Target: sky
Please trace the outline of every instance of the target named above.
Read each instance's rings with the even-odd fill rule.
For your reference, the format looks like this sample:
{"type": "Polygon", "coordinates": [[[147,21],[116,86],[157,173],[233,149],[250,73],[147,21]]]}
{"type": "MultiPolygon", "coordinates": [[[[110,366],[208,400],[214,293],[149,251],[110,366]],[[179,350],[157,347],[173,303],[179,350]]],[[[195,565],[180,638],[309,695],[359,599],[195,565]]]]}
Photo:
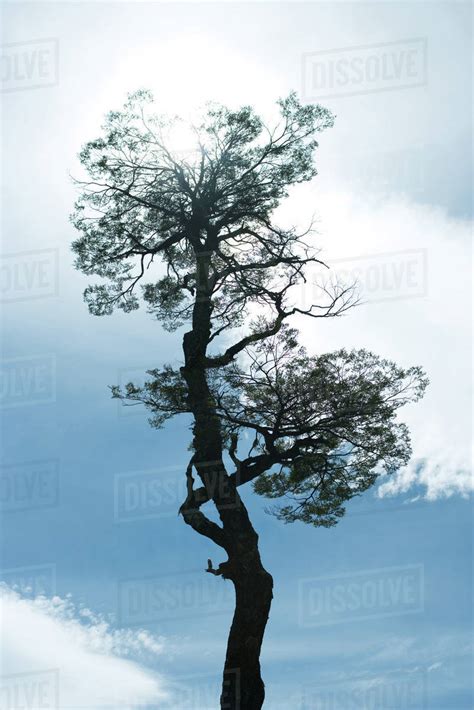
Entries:
{"type": "MultiPolygon", "coordinates": [[[[471,440],[472,11],[464,2],[153,3],[123,2],[5,2],[1,9],[2,47],[0,52],[2,187],[0,279],[2,326],[1,390],[0,561],[2,635],[0,708],[171,708],[209,710],[218,706],[219,682],[234,599],[229,584],[203,572],[208,560],[223,561],[211,542],[197,536],[176,514],[185,496],[184,471],[188,458],[189,420],[176,420],[156,432],[140,408],[121,409],[106,386],[142,378],[145,370],[167,362],[180,363],[182,333],[166,333],[142,311],[99,318],[89,315],[81,297],[88,280],[73,269],[71,213],[80,144],[99,135],[104,112],[121,106],[130,90],[151,88],[159,111],[189,116],[209,99],[233,106],[251,104],[271,120],[276,99],[294,89],[304,103],[321,102],[337,115],[334,127],[320,136],[317,179],[292,191],[277,213],[283,223],[303,226],[315,214],[322,257],[339,277],[357,279],[363,304],[340,319],[295,323],[308,350],[317,354],[343,347],[365,347],[404,366],[423,365],[431,381],[424,399],[400,414],[412,430],[413,456],[409,465],[348,505],[346,515],[334,529],[314,529],[299,523],[286,526],[265,512],[265,502],[247,489],[240,489],[259,535],[263,563],[275,578],[274,599],[262,653],[267,709],[336,710],[414,709],[465,710],[472,707],[472,487],[471,440]]],[[[300,294],[303,303],[313,296],[311,282],[300,294]]]]}

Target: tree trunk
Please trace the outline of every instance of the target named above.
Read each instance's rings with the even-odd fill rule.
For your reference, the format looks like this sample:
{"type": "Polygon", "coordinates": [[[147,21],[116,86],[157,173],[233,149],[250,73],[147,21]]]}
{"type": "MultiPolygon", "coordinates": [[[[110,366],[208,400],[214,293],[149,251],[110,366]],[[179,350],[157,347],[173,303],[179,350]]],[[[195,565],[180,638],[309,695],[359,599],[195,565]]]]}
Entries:
{"type": "Polygon", "coordinates": [[[233,581],[236,593],[236,603],[234,616],[229,635],[224,671],[220,710],[261,710],[265,695],[264,685],[261,675],[259,659],[263,637],[269,614],[272,598],[273,581],[271,575],[262,566],[256,544],[254,549],[239,563],[232,564],[230,560],[231,569],[228,574],[233,581]]]}
{"type": "Polygon", "coordinates": [[[271,604],[273,581],[271,576],[262,566],[258,549],[258,536],[250,522],[246,508],[238,493],[236,482],[228,475],[223,460],[223,444],[220,420],[216,413],[215,404],[208,385],[204,360],[210,336],[210,322],[212,307],[208,286],[209,258],[204,255],[197,258],[197,270],[200,274],[193,314],[193,329],[184,335],[183,344],[185,363],[180,372],[187,383],[189,408],[194,417],[193,436],[194,455],[188,469],[188,498],[180,509],[186,522],[201,534],[211,539],[227,553],[228,559],[215,570],[210,567],[208,571],[233,581],[236,593],[236,607],[228,641],[220,706],[222,710],[260,710],[264,701],[264,686],[260,672],[259,655],[271,604]],[[216,506],[222,526],[212,522],[199,509],[199,505],[193,498],[192,466],[196,469],[209,497],[216,506]]]}

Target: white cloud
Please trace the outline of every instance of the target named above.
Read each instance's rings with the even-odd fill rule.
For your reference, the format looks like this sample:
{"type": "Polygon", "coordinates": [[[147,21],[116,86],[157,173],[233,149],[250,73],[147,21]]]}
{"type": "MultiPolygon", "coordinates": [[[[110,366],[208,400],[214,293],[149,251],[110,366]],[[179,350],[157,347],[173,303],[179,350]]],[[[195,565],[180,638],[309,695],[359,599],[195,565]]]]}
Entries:
{"type": "MultiPolygon", "coordinates": [[[[412,432],[413,456],[410,465],[382,484],[377,493],[383,497],[405,492],[421,485],[423,497],[432,500],[457,494],[465,496],[473,489],[471,458],[471,249],[472,227],[470,221],[451,218],[441,209],[414,203],[403,197],[375,198],[366,192],[343,190],[322,191],[310,185],[294,195],[284,216],[298,214],[301,227],[314,210],[319,216],[317,244],[323,249],[321,256],[337,272],[348,278],[358,277],[362,296],[366,302],[339,319],[323,321],[300,320],[304,342],[312,352],[321,352],[343,347],[363,347],[406,366],[417,364],[425,369],[431,382],[423,400],[401,411],[401,419],[407,422],[412,432]]],[[[306,301],[314,292],[301,294],[306,301]]]]}
{"type": "Polygon", "coordinates": [[[113,630],[106,621],[86,609],[77,609],[69,599],[39,597],[27,600],[3,584],[0,593],[2,629],[0,707],[28,707],[32,709],[39,707],[82,708],[90,710],[119,707],[127,709],[152,703],[154,708],[160,707],[167,697],[164,679],[139,663],[153,658],[163,652],[163,641],[142,630],[113,630]]]}

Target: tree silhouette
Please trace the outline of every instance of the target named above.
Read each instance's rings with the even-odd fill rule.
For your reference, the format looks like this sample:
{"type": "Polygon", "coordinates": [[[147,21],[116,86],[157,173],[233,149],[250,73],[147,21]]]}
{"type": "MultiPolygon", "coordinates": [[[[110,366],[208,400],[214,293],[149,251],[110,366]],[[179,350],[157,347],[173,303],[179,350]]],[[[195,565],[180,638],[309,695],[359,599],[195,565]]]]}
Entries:
{"type": "Polygon", "coordinates": [[[153,113],[153,98],[147,91],[131,94],[122,111],[109,112],[101,137],[86,144],[79,155],[88,179],[79,183],[81,192],[72,221],[81,234],[73,243],[77,269],[106,280],[87,287],[84,297],[92,315],[110,314],[117,307],[129,313],[143,303],[168,331],[185,326],[182,368],[165,365],[148,371],[149,378],[141,388],[129,382],[124,389],[112,387],[113,396],[131,403],[143,402],[151,413],[151,424],[158,428],[173,416],[187,412],[193,419],[192,454],[185,472],[188,493],[179,511],[186,523],[225,551],[227,559],[214,568],[210,559],[206,571],[232,581],[237,598],[227,646],[221,698],[221,708],[255,710],[262,707],[265,693],[258,659],[272,599],[272,577],[262,566],[256,534],[238,488],[252,481],[255,492],[276,501],[273,513],[286,522],[298,520],[318,526],[333,526],[344,513],[345,502],[367,490],[382,472],[391,473],[410,459],[409,431],[395,418],[399,407],[422,396],[427,381],[419,367],[403,369],[362,349],[310,356],[297,342],[298,332],[287,322],[294,314],[318,319],[338,316],[355,304],[353,288],[337,282],[319,284],[319,301],[303,309],[297,299],[309,265],[322,264],[312,244],[313,232],[279,227],[273,213],[294,184],[311,180],[317,173],[314,163],[317,133],[333,125],[333,115],[321,105],[301,105],[294,93],[279,102],[280,121],[270,130],[249,106],[233,111],[221,106],[209,106],[199,124],[191,127],[196,149],[187,153],[173,152],[168,139],[178,123],[153,113]],[[213,522],[201,509],[212,500],[221,523],[213,522]]]}

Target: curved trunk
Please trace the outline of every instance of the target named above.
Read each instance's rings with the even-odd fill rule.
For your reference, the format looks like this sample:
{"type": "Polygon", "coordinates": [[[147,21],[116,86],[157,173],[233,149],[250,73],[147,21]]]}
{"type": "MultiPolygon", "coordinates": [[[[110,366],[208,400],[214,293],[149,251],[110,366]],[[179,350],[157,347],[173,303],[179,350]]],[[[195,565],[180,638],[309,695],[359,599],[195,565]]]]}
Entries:
{"type": "Polygon", "coordinates": [[[259,656],[272,598],[273,579],[262,565],[258,549],[258,536],[249,520],[248,513],[238,493],[236,480],[228,475],[223,460],[224,449],[220,421],[207,380],[204,362],[210,335],[211,298],[207,290],[209,261],[205,254],[197,258],[197,269],[201,273],[193,313],[193,327],[183,338],[185,363],[180,372],[187,383],[189,407],[194,416],[193,437],[193,456],[187,472],[188,482],[188,498],[180,509],[185,521],[201,534],[211,539],[227,553],[229,559],[213,570],[211,562],[207,571],[233,581],[236,593],[236,606],[228,641],[220,706],[222,710],[260,710],[264,700],[264,686],[260,672],[259,656]],[[199,509],[200,505],[193,497],[193,466],[205,486],[208,499],[212,499],[218,511],[222,526],[212,522],[199,509]]]}
{"type": "Polygon", "coordinates": [[[220,710],[261,710],[265,695],[264,684],[262,679],[259,659],[263,637],[269,614],[272,598],[273,578],[262,566],[257,546],[250,558],[235,566],[232,577],[236,593],[236,604],[234,616],[229,635],[224,671],[220,710]]]}

